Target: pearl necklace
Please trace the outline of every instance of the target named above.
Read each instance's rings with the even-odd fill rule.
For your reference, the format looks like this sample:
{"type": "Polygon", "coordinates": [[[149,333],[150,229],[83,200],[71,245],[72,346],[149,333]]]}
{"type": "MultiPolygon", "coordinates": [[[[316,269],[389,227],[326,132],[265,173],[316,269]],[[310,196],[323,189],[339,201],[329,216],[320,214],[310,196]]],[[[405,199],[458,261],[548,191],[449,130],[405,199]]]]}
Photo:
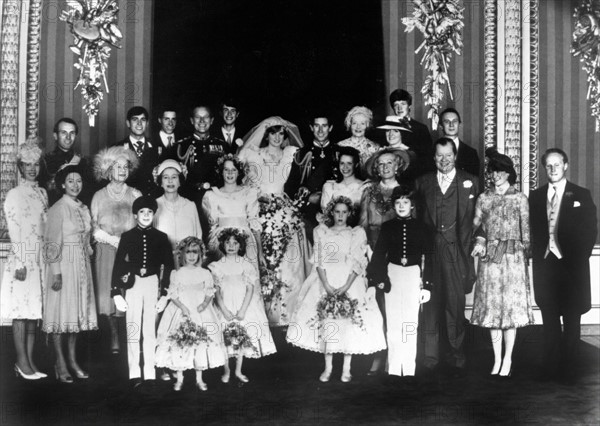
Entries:
{"type": "Polygon", "coordinates": [[[124,199],[127,188],[127,186],[123,184],[123,189],[119,192],[115,191],[112,187],[113,186],[110,182],[106,187],[107,192],[110,198],[114,200],[115,201],[121,201],[124,199]]]}
{"type": "Polygon", "coordinates": [[[165,197],[164,199],[165,203],[165,207],[170,211],[174,213],[178,212],[180,210],[180,206],[182,201],[181,197],[178,194],[177,197],[174,201],[170,201],[165,197]]]}

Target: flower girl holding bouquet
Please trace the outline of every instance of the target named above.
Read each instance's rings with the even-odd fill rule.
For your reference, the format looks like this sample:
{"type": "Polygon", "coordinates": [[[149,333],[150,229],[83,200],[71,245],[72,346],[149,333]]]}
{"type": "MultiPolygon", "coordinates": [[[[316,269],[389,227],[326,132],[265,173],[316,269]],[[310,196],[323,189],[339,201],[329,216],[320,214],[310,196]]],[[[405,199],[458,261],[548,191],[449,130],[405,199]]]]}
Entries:
{"type": "Polygon", "coordinates": [[[325,368],[319,379],[324,382],[329,381],[332,371],[333,353],[344,353],[344,358],[341,382],[351,382],[351,360],[353,354],[369,354],[385,349],[386,344],[383,332],[383,319],[374,299],[366,297],[367,283],[365,277],[367,241],[365,231],[360,227],[352,228],[346,224],[353,211],[353,203],[348,197],[340,196],[332,200],[325,210],[325,222],[314,229],[314,266],[313,270],[302,286],[287,334],[287,341],[300,348],[325,353],[325,368]]]}
{"type": "MultiPolygon", "coordinates": [[[[225,257],[208,265],[213,275],[217,290],[216,299],[224,323],[223,328],[223,334],[227,357],[236,357],[236,364],[235,375],[240,382],[246,383],[250,380],[242,372],[243,357],[258,358],[275,353],[276,349],[270,332],[262,298],[258,290],[258,274],[255,267],[244,257],[246,249],[247,236],[244,231],[237,228],[224,228],[218,235],[219,248],[225,257]]],[[[231,372],[227,361],[224,365],[224,373],[221,379],[223,383],[229,383],[231,372]]]]}
{"type": "Polygon", "coordinates": [[[204,392],[208,389],[202,377],[203,370],[224,365],[225,360],[222,334],[219,329],[219,318],[213,304],[215,290],[211,273],[200,266],[203,255],[203,244],[198,238],[190,236],[182,240],[177,247],[182,264],[181,269],[172,271],[169,290],[170,303],[166,308],[160,322],[157,335],[156,366],[176,371],[177,380],[174,386],[174,391],[180,391],[183,384],[183,370],[196,369],[196,386],[204,392]]]}

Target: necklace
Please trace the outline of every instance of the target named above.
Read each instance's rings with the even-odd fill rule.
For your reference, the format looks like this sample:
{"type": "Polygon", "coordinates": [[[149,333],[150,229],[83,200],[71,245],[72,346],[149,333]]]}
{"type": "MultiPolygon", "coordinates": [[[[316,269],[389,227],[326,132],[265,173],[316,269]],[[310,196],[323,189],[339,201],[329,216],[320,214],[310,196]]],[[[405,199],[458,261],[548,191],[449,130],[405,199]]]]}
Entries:
{"type": "Polygon", "coordinates": [[[120,191],[116,191],[112,188],[115,186],[110,183],[105,187],[110,198],[114,200],[115,201],[122,201],[125,195],[127,189],[126,185],[123,185],[123,189],[120,191]]]}
{"type": "Polygon", "coordinates": [[[176,198],[174,201],[167,200],[166,196],[164,199],[165,203],[165,207],[170,211],[174,213],[178,212],[180,210],[181,198],[178,194],[176,198]]]}

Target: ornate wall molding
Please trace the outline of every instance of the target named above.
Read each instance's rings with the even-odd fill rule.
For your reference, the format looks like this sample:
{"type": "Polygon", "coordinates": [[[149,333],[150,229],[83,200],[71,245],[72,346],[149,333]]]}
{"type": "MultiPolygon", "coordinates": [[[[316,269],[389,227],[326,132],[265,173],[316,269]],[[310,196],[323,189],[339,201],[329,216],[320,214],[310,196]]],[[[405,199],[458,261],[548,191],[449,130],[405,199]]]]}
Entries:
{"type": "Polygon", "coordinates": [[[30,0],[29,11],[29,22],[27,52],[27,73],[26,118],[27,137],[38,137],[39,112],[39,91],[40,69],[40,53],[42,0],[30,0]]]}
{"type": "Polygon", "coordinates": [[[521,59],[522,21],[521,9],[522,5],[520,0],[504,0],[505,28],[504,81],[504,154],[509,156],[513,160],[517,176],[517,186],[520,190],[521,182],[521,122],[522,106],[521,102],[522,64],[521,59]]]}
{"type": "MultiPolygon", "coordinates": [[[[484,71],[485,75],[484,86],[484,142],[485,148],[496,146],[496,123],[498,94],[497,63],[496,57],[497,51],[497,14],[498,12],[496,0],[485,0],[484,13],[484,71]]],[[[489,186],[489,179],[486,174],[485,179],[486,186],[489,186]]]]}
{"type": "Polygon", "coordinates": [[[529,190],[537,189],[539,182],[538,174],[539,156],[539,129],[540,125],[539,116],[539,99],[540,95],[539,82],[539,0],[529,0],[529,22],[530,32],[529,36],[530,44],[530,74],[529,97],[530,120],[529,125],[529,156],[528,160],[529,182],[529,190]]]}
{"type": "MultiPolygon", "coordinates": [[[[16,152],[18,140],[18,124],[19,86],[19,49],[21,14],[21,0],[4,0],[2,11],[2,29],[0,35],[0,47],[2,66],[0,77],[0,162],[0,205],[4,204],[7,192],[15,186],[17,181],[17,172],[14,157],[16,152]]],[[[2,208],[0,215],[0,237],[5,237],[7,227],[2,208]]]]}
{"type": "MultiPolygon", "coordinates": [[[[41,32],[42,0],[3,0],[1,14],[2,30],[0,34],[0,52],[2,63],[0,78],[0,139],[0,206],[3,205],[7,192],[18,184],[18,174],[15,157],[19,142],[38,135],[39,119],[40,44],[41,32]],[[25,108],[18,108],[25,102],[25,108]],[[20,92],[25,86],[25,94],[20,92]]],[[[0,239],[8,238],[3,210],[0,210],[0,239]]]]}

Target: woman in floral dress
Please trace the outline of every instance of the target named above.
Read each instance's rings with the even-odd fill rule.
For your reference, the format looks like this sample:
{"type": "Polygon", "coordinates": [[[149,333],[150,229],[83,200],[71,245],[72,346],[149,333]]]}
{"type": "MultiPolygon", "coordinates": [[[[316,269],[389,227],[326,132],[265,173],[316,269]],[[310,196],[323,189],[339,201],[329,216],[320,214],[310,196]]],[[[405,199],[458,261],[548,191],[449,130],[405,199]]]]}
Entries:
{"type": "Polygon", "coordinates": [[[489,157],[488,170],[492,177],[493,187],[481,194],[477,200],[474,221],[474,229],[479,228],[476,232],[477,240],[471,256],[480,256],[471,322],[476,325],[490,329],[494,356],[494,364],[490,375],[510,376],[512,368],[512,355],[517,329],[534,323],[531,302],[530,287],[528,273],[528,259],[530,255],[529,210],[527,197],[515,189],[516,175],[512,160],[507,156],[498,153],[493,149],[485,153],[489,157]],[[503,357],[502,352],[503,341],[505,346],[503,357]]]}
{"type": "Polygon", "coordinates": [[[297,210],[284,191],[284,187],[289,177],[294,155],[303,144],[295,125],[279,117],[270,117],[253,128],[246,137],[245,142],[239,153],[239,159],[246,163],[246,183],[258,189],[259,193],[259,218],[262,226],[261,241],[265,267],[261,279],[262,291],[270,326],[287,326],[293,307],[296,293],[309,271],[307,241],[303,224],[297,210]]]}
{"type": "MultiPolygon", "coordinates": [[[[298,298],[298,303],[292,318],[292,326],[288,328],[287,341],[300,348],[325,353],[325,368],[319,380],[326,383],[331,376],[333,353],[344,353],[343,370],[341,380],[348,383],[351,379],[351,360],[353,354],[370,354],[387,348],[383,331],[383,319],[374,299],[366,296],[367,285],[365,277],[365,271],[367,264],[366,250],[367,246],[366,236],[363,227],[351,227],[346,224],[353,211],[353,203],[349,198],[341,196],[332,200],[325,210],[326,222],[314,229],[314,269],[303,285],[298,298]],[[345,295],[356,301],[357,312],[352,318],[318,319],[319,311],[318,304],[324,296],[345,295]]],[[[326,312],[320,312],[323,317],[326,312]]]]}
{"type": "Polygon", "coordinates": [[[98,315],[107,315],[110,329],[111,343],[111,350],[113,354],[118,354],[120,350],[117,318],[124,318],[124,313],[116,309],[112,298],[110,294],[113,266],[121,234],[133,228],[136,224],[132,211],[133,201],[142,195],[138,190],[129,186],[125,183],[131,172],[137,167],[138,159],[134,152],[121,146],[116,146],[101,151],[94,157],[94,173],[97,180],[102,181],[108,180],[108,184],[94,194],[91,204],[93,236],[96,243],[95,264],[95,292],[97,304],[98,315]]]}
{"type": "Polygon", "coordinates": [[[33,350],[35,341],[37,321],[42,318],[42,301],[43,275],[39,255],[42,245],[48,207],[48,198],[45,190],[39,186],[36,180],[40,170],[40,160],[42,152],[35,141],[28,141],[20,147],[17,156],[17,166],[23,179],[19,185],[8,192],[4,205],[4,211],[11,243],[11,252],[8,257],[4,271],[0,293],[0,311],[3,325],[7,323],[12,325],[13,338],[17,357],[14,367],[15,373],[28,380],[34,380],[48,376],[39,371],[33,360],[33,350]]]}

